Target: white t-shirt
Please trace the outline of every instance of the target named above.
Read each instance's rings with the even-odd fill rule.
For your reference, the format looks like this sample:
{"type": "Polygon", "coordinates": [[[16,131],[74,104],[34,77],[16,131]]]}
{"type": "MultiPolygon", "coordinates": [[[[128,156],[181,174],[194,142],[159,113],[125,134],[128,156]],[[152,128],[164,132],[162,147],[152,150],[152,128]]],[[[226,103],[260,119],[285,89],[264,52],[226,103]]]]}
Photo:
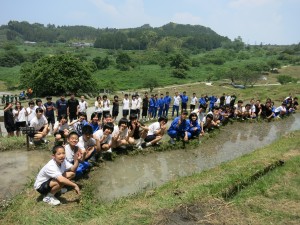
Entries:
{"type": "Polygon", "coordinates": [[[192,105],[196,105],[197,100],[198,100],[196,96],[195,97],[191,97],[191,101],[190,104],[192,105]]]}
{"type": "Polygon", "coordinates": [[[61,125],[60,126],[59,121],[56,121],[54,125],[54,129],[57,129],[58,127],[58,131],[64,131],[65,129],[69,129],[69,126],[67,122],[65,124],[61,125]]]}
{"type": "MultiPolygon", "coordinates": [[[[75,152],[72,150],[70,145],[68,143],[65,147],[65,158],[68,162],[73,163],[74,159],[75,152]]],[[[76,150],[77,152],[78,147],[75,148],[77,148],[76,150]]]]}
{"type": "Polygon", "coordinates": [[[123,102],[123,110],[129,110],[129,99],[125,99],[124,97],[123,102]]]}
{"type": "Polygon", "coordinates": [[[79,141],[77,145],[79,148],[83,150],[83,149],[85,150],[89,147],[94,147],[96,144],[96,142],[94,138],[90,138],[90,139],[86,141],[82,138],[84,137],[82,135],[79,139],[79,141]]]}
{"type": "Polygon", "coordinates": [[[88,106],[87,102],[85,101],[81,102],[83,101],[79,101],[79,112],[86,112],[86,110],[88,106]]]}
{"type": "Polygon", "coordinates": [[[36,115],[36,113],[34,107],[33,108],[27,107],[26,112],[27,110],[28,116],[27,118],[28,122],[32,122],[31,121],[36,115]]]}
{"type": "Polygon", "coordinates": [[[231,96],[225,96],[225,104],[228,105],[229,105],[231,100],[231,96]]]}
{"type": "Polygon", "coordinates": [[[101,102],[101,107],[98,101],[95,101],[95,112],[98,112],[99,113],[103,111],[102,107],[102,103],[101,102]]]}
{"type": "Polygon", "coordinates": [[[106,99],[108,100],[102,102],[103,107],[103,111],[109,111],[110,109],[110,100],[106,99]]]}
{"type": "Polygon", "coordinates": [[[131,101],[131,108],[132,110],[136,110],[138,107],[137,103],[138,105],[138,100],[136,99],[132,100],[131,101]]]}
{"type": "Polygon", "coordinates": [[[159,122],[156,122],[152,123],[149,127],[149,129],[147,135],[153,135],[156,133],[154,132],[160,130],[160,123],[159,122]]]}
{"type": "MultiPolygon", "coordinates": [[[[21,122],[26,121],[26,109],[23,107],[19,112],[18,116],[16,117],[15,118],[15,122],[21,122]]],[[[18,110],[13,109],[13,114],[15,117],[18,112],[18,110]]]]}
{"type": "MultiPolygon", "coordinates": [[[[95,139],[99,139],[100,140],[103,136],[103,130],[101,129],[97,131],[93,134],[93,135],[95,139]]],[[[102,144],[110,144],[112,139],[112,135],[110,133],[106,138],[106,139],[102,141],[102,144]]]]}
{"type": "MultiPolygon", "coordinates": [[[[128,135],[128,128],[125,129],[120,133],[119,138],[121,140],[126,139],[128,135]]],[[[112,134],[113,137],[118,135],[119,131],[119,127],[116,125],[115,127],[114,125],[114,130],[112,134]]]]}
{"type": "Polygon", "coordinates": [[[58,165],[54,159],[51,159],[40,171],[37,176],[36,180],[34,184],[34,188],[37,189],[45,182],[49,180],[50,179],[56,179],[61,176],[62,176],[63,173],[68,170],[72,167],[72,164],[65,160],[64,161],[61,165],[58,165]]]}
{"type": "Polygon", "coordinates": [[[178,106],[180,105],[180,98],[181,100],[180,96],[175,96],[173,97],[174,101],[173,105],[178,106]]]}
{"type": "Polygon", "coordinates": [[[140,96],[137,100],[138,101],[137,104],[137,109],[140,109],[141,107],[142,100],[140,96]]]}
{"type": "Polygon", "coordinates": [[[286,112],[286,108],[282,106],[280,106],[275,109],[275,113],[282,112],[280,111],[285,112],[286,112]]]}
{"type": "Polygon", "coordinates": [[[35,131],[39,131],[40,129],[46,125],[48,125],[48,122],[45,116],[43,114],[42,116],[39,120],[36,116],[31,120],[30,125],[30,127],[34,127],[35,129],[35,131]]]}

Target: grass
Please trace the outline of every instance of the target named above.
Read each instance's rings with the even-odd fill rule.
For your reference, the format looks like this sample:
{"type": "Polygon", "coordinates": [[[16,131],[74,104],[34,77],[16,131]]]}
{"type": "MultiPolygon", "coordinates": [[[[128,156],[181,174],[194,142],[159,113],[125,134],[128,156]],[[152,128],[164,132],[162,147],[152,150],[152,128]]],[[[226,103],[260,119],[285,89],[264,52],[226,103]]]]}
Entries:
{"type": "Polygon", "coordinates": [[[231,221],[227,224],[264,224],[268,223],[285,224],[295,224],[299,219],[299,204],[300,192],[299,188],[300,160],[300,131],[296,131],[282,137],[271,145],[239,158],[230,162],[224,163],[213,169],[187,177],[179,178],[153,190],[127,197],[121,198],[112,202],[102,202],[93,195],[95,190],[93,178],[100,175],[98,169],[91,171],[89,180],[80,180],[83,187],[81,197],[77,197],[73,192],[68,192],[62,200],[65,204],[58,207],[50,207],[42,202],[36,200],[41,198],[31,187],[26,187],[22,194],[15,197],[8,208],[2,210],[0,214],[0,224],[67,224],[74,223],[97,224],[147,224],[151,223],[158,224],[162,221],[178,218],[175,214],[182,207],[187,209],[198,206],[204,210],[202,217],[197,219],[222,222],[231,221]],[[266,166],[280,159],[285,161],[285,165],[271,171],[240,192],[229,202],[222,199],[222,192],[238,181],[247,179],[259,170],[263,170],[266,166]],[[204,216],[213,213],[209,218],[204,216]],[[221,216],[225,211],[227,216],[221,216]],[[67,204],[66,199],[71,200],[67,204]]]}

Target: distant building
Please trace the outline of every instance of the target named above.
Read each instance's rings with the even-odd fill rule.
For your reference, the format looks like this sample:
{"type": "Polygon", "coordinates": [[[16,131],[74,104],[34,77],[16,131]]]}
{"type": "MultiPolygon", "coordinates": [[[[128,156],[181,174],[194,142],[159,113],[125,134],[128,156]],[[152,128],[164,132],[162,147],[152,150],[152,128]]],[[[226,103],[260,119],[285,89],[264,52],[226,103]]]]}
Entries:
{"type": "Polygon", "coordinates": [[[24,40],[24,44],[32,44],[33,45],[37,43],[38,42],[25,41],[24,40]]]}
{"type": "Polygon", "coordinates": [[[74,47],[92,47],[93,45],[93,43],[81,42],[72,42],[71,46],[72,45],[74,47]]]}

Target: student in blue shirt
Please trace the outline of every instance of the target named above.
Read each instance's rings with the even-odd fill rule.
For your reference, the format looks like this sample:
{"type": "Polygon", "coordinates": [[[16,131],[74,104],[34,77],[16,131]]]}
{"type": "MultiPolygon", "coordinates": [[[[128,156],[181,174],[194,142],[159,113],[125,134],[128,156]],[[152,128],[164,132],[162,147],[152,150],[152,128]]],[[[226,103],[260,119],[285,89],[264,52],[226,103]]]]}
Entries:
{"type": "Polygon", "coordinates": [[[184,141],[188,141],[190,133],[188,131],[190,127],[189,120],[188,122],[187,117],[188,113],[185,111],[183,111],[180,116],[175,118],[171,124],[171,125],[167,132],[171,139],[170,140],[170,144],[175,144],[175,137],[178,141],[181,137],[184,141]]]}
{"type": "Polygon", "coordinates": [[[157,115],[157,111],[159,107],[158,104],[158,96],[159,95],[155,94],[154,99],[155,103],[154,101],[153,116],[152,114],[153,119],[155,119],[157,115]]]}
{"type": "Polygon", "coordinates": [[[210,96],[208,99],[210,103],[209,104],[209,111],[212,111],[217,100],[218,99],[214,96],[210,96]]]}
{"type": "Polygon", "coordinates": [[[164,96],[162,93],[160,96],[160,100],[159,98],[157,102],[158,108],[158,118],[160,118],[163,114],[164,107],[165,103],[164,100],[164,96]]]}
{"type": "Polygon", "coordinates": [[[200,125],[198,121],[198,117],[196,113],[192,112],[189,116],[189,128],[188,133],[189,131],[190,135],[188,135],[189,139],[195,137],[199,137],[200,134],[202,129],[201,129],[200,125]]]}
{"type": "Polygon", "coordinates": [[[180,93],[181,101],[181,110],[184,111],[185,110],[186,111],[187,110],[188,96],[186,95],[186,91],[184,91],[182,95],[180,93]]]}
{"type": "Polygon", "coordinates": [[[164,98],[164,104],[163,115],[166,117],[168,117],[168,113],[171,101],[171,97],[169,96],[169,92],[166,92],[166,96],[164,98]]]}
{"type": "Polygon", "coordinates": [[[149,110],[148,111],[149,119],[153,118],[153,114],[155,105],[155,101],[154,96],[152,93],[149,103],[149,110]]]}

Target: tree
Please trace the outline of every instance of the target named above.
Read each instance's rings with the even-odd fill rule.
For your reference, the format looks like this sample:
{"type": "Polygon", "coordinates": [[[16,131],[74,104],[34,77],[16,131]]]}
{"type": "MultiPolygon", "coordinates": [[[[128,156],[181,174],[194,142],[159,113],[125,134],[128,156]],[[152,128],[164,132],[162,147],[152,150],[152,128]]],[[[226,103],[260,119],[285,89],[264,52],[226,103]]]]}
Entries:
{"type": "Polygon", "coordinates": [[[116,60],[117,68],[123,71],[125,71],[130,70],[131,66],[130,67],[131,60],[130,56],[126,53],[122,52],[120,52],[117,57],[116,60]]]}
{"type": "Polygon", "coordinates": [[[93,58],[93,62],[96,64],[97,68],[97,69],[101,70],[102,69],[107,69],[109,67],[110,63],[109,58],[108,60],[108,56],[106,56],[103,60],[102,58],[98,56],[98,57],[93,58]]]}
{"type": "Polygon", "coordinates": [[[158,87],[159,85],[158,80],[154,78],[147,78],[149,79],[145,79],[143,83],[143,87],[145,88],[149,88],[150,92],[152,92],[154,88],[158,87]]]}
{"type": "Polygon", "coordinates": [[[297,81],[297,79],[287,75],[280,75],[277,77],[277,81],[281,84],[284,85],[282,84],[292,83],[296,83],[297,81]]]}
{"type": "Polygon", "coordinates": [[[67,94],[72,92],[77,93],[91,93],[96,92],[97,88],[89,70],[88,66],[73,56],[67,54],[63,54],[65,55],[47,56],[42,58],[33,64],[25,64],[21,69],[21,75],[20,82],[24,88],[32,87],[38,96],[54,95],[67,94]]]}
{"type": "Polygon", "coordinates": [[[186,57],[181,54],[177,54],[175,55],[170,57],[170,66],[176,68],[174,69],[178,69],[189,70],[189,62],[187,58],[188,57],[186,57]]]}

